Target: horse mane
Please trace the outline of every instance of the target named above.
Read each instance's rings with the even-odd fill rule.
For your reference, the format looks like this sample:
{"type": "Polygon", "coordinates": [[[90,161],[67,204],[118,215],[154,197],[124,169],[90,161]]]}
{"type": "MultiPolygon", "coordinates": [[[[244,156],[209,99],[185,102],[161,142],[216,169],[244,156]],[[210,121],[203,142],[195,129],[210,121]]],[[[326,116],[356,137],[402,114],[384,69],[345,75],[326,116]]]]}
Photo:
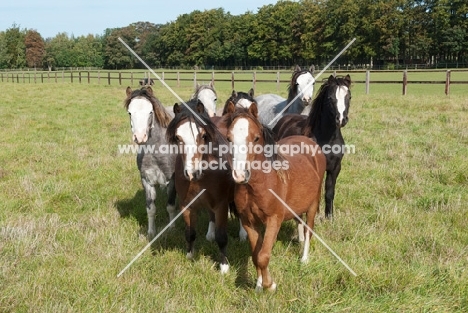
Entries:
{"type": "Polygon", "coordinates": [[[189,108],[182,104],[180,105],[181,111],[177,113],[169,124],[166,131],[166,138],[170,144],[177,144],[177,140],[176,135],[177,127],[182,121],[187,120],[194,123],[199,128],[203,128],[205,131],[206,141],[212,145],[209,155],[210,155],[227,160],[227,156],[219,154],[224,150],[219,148],[222,145],[228,145],[227,141],[218,130],[217,127],[210,118],[208,114],[204,109],[201,113],[196,106],[200,103],[197,99],[192,99],[185,103],[189,108]]]}
{"type": "Polygon", "coordinates": [[[335,77],[331,76],[325,80],[318,91],[316,96],[311,105],[311,110],[307,118],[307,121],[303,130],[302,134],[310,137],[312,134],[312,130],[313,126],[318,124],[321,118],[321,113],[324,106],[328,104],[329,101],[328,96],[329,91],[329,87],[340,86],[347,86],[349,89],[349,81],[345,77],[339,76],[335,77]]]}
{"type": "Polygon", "coordinates": [[[133,90],[131,94],[124,100],[124,105],[125,109],[128,109],[130,103],[133,99],[138,98],[146,98],[152,104],[155,117],[156,121],[164,128],[167,128],[169,124],[172,119],[171,115],[169,114],[159,100],[151,93],[153,92],[148,92],[147,87],[143,87],[140,89],[133,90]]]}

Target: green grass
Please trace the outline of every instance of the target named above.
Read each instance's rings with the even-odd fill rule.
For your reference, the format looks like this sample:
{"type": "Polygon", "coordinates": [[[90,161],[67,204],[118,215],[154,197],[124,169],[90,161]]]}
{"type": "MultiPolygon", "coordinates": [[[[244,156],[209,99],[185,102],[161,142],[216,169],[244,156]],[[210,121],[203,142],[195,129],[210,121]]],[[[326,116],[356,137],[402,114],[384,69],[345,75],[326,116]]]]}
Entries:
{"type": "MultiPolygon", "coordinates": [[[[448,98],[430,85],[409,86],[413,92],[401,97],[401,85],[375,85],[368,96],[360,84],[354,85],[349,124],[342,130],[346,143],[356,145],[356,154],[345,155],[335,198],[336,217],[333,222],[325,221],[321,212],[315,230],[360,276],[354,277],[317,241],[313,240],[309,265],[299,264],[299,243],[289,240],[295,225],[285,222],[274,247],[270,270],[279,288],[275,294],[256,294],[253,289],[256,276],[250,257],[248,244],[237,240],[237,221],[230,222],[228,253],[231,269],[227,275],[221,276],[216,264],[218,253],[216,244],[204,240],[207,216],[202,211],[196,244],[197,254],[194,261],[186,261],[184,249],[183,220],[177,220],[175,228],[157,241],[152,251],[147,251],[119,278],[115,277],[146,244],[146,216],[143,193],[134,155],[118,155],[118,145],[131,143],[128,117],[122,106],[126,86],[59,83],[32,84],[2,83],[3,97],[0,107],[1,132],[0,139],[0,312],[143,312],[148,311],[165,312],[358,312],[464,312],[468,306],[468,234],[466,230],[468,173],[468,95],[461,89],[448,98]]],[[[157,224],[161,230],[168,221],[163,195],[158,201],[157,224]]],[[[164,104],[172,104],[178,100],[157,83],[154,89],[164,104]]],[[[220,105],[231,92],[230,82],[216,85],[220,105]]],[[[193,86],[188,85],[173,89],[185,100],[193,91],[193,86]]],[[[276,84],[259,84],[257,93],[276,92],[276,84]]],[[[239,90],[247,91],[251,84],[235,83],[239,90]]],[[[282,83],[280,94],[285,95],[286,89],[282,83]]]]}

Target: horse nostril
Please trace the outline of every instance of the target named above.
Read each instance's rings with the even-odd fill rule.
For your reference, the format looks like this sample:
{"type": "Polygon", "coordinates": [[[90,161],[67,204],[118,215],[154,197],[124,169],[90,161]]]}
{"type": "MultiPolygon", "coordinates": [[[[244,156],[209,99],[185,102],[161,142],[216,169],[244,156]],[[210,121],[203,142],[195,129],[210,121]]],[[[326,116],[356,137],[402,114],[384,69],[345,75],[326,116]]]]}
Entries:
{"type": "Polygon", "coordinates": [[[251,174],[250,170],[246,169],[245,172],[245,181],[248,182],[251,176],[251,174]]]}

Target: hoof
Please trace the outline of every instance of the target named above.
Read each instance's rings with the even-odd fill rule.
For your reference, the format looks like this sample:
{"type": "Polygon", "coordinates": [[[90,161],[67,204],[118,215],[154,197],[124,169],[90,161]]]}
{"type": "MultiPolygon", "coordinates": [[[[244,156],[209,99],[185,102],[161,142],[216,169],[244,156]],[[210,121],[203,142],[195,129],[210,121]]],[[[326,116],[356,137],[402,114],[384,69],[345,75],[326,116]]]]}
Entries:
{"type": "Polygon", "coordinates": [[[229,265],[227,264],[220,264],[220,270],[221,274],[227,274],[229,270],[229,265]]]}
{"type": "Polygon", "coordinates": [[[274,292],[276,291],[277,287],[276,283],[273,282],[272,284],[268,289],[268,291],[273,293],[274,292]]]}
{"type": "Polygon", "coordinates": [[[186,258],[189,260],[193,260],[193,256],[194,257],[192,252],[188,252],[186,255],[186,258]]]}
{"type": "Polygon", "coordinates": [[[304,264],[308,264],[309,262],[309,258],[307,257],[302,257],[301,259],[301,263],[304,264]]]}

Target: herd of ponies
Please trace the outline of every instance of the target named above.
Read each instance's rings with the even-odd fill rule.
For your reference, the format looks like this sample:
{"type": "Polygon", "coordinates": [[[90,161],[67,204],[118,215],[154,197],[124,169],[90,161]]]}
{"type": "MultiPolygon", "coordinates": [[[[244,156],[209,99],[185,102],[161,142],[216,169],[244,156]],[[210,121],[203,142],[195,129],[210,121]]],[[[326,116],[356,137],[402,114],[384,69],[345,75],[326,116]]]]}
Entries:
{"type": "Polygon", "coordinates": [[[339,77],[331,76],[323,81],[314,99],[314,66],[303,70],[297,65],[289,83],[287,100],[276,94],[264,94],[255,97],[253,88],[247,92],[233,91],[222,108],[217,108],[217,95],[212,83],[198,86],[189,100],[167,108],[157,99],[149,83],[136,90],[127,87],[124,104],[131,121],[132,139],[137,145],[174,146],[179,147],[169,153],[148,153],[146,149],[138,149],[137,164],[145,193],[148,222],[148,241],[156,237],[155,212],[156,191],[165,190],[167,194],[167,211],[171,222],[176,216],[176,197],[184,218],[187,258],[193,258],[196,233],[197,211],[206,208],[210,218],[206,239],[216,241],[220,252],[220,273],[228,273],[227,248],[228,241],[227,226],[229,213],[233,211],[240,221],[239,240],[249,239],[253,263],[257,271],[256,291],[276,290],[277,285],[272,278],[268,269],[272,249],[283,221],[294,219],[298,226],[298,238],[303,245],[301,261],[307,262],[314,221],[319,209],[323,181],[325,175],[325,217],[333,218],[333,205],[336,181],[341,169],[342,152],[337,149],[320,150],[326,145],[345,145],[340,129],[347,124],[351,94],[350,90],[351,76],[339,77]],[[293,146],[308,147],[317,153],[293,153],[291,149],[282,149],[293,146]],[[270,165],[266,171],[265,165],[270,165]]]}

